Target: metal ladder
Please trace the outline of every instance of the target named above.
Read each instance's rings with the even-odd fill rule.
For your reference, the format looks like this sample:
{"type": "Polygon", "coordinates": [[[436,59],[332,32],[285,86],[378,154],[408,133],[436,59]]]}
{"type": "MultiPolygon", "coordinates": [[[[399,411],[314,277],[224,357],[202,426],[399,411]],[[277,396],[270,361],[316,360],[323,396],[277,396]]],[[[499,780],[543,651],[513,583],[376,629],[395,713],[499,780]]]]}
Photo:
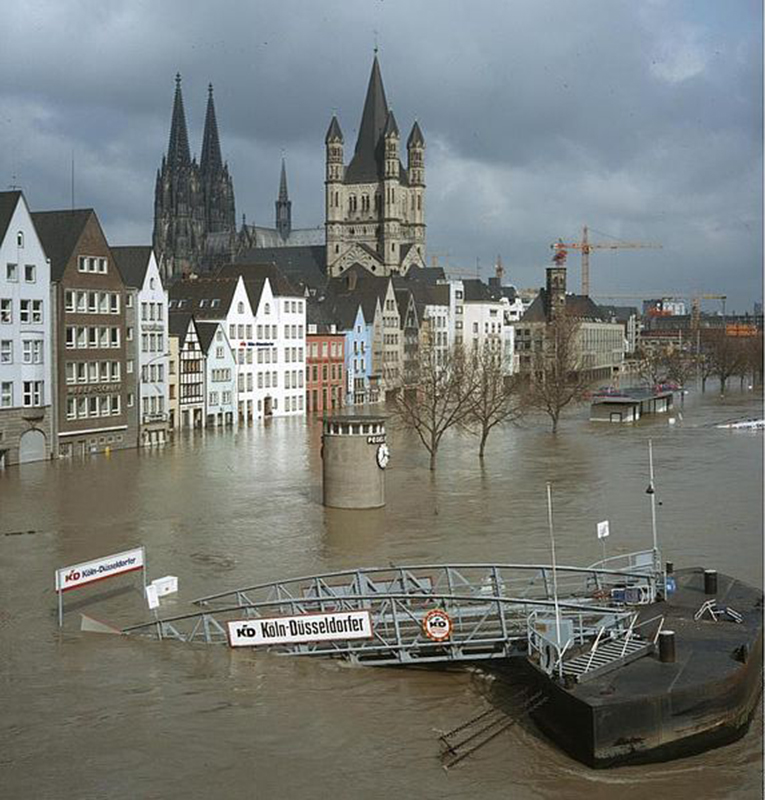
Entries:
{"type": "Polygon", "coordinates": [[[442,766],[447,770],[474,753],[547,701],[547,695],[541,690],[526,697],[518,714],[510,716],[501,709],[493,707],[438,737],[445,748],[441,754],[442,766]],[[463,734],[462,738],[452,741],[458,734],[463,734]]]}

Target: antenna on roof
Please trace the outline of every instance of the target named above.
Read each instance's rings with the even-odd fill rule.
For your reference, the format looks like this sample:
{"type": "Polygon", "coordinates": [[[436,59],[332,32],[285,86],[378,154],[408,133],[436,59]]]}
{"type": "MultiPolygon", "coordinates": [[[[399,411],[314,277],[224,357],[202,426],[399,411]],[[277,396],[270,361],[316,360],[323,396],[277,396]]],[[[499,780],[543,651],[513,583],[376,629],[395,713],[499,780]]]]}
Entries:
{"type": "Polygon", "coordinates": [[[75,201],[75,168],[74,149],[72,149],[71,156],[71,210],[74,211],[75,201]]]}
{"type": "Polygon", "coordinates": [[[374,55],[377,56],[379,48],[378,43],[378,32],[377,30],[373,30],[374,38],[374,55]]]}
{"type": "Polygon", "coordinates": [[[12,178],[12,183],[8,185],[9,190],[14,191],[21,189],[21,186],[16,183],[17,175],[13,173],[12,178]]]}

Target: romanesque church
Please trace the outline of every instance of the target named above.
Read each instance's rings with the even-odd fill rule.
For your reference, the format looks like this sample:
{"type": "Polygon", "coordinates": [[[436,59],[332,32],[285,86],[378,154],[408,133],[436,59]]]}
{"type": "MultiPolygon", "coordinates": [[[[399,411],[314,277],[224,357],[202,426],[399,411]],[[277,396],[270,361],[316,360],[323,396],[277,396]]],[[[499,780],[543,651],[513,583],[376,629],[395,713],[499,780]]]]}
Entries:
{"type": "Polygon", "coordinates": [[[400,133],[393,111],[388,107],[378,59],[375,54],[353,155],[346,166],[344,156],[344,137],[337,117],[333,115],[325,139],[325,225],[302,229],[292,227],[292,204],[288,196],[286,166],[283,159],[275,211],[275,226],[270,228],[247,223],[244,216],[240,230],[236,229],[233,181],[222,159],[212,89],[210,85],[200,164],[190,156],[180,79],[177,75],[168,151],[157,174],[153,243],[167,280],[186,273],[210,271],[231,261],[275,263],[290,273],[296,265],[307,265],[327,278],[341,275],[356,263],[374,275],[406,274],[412,266],[425,267],[425,218],[424,139],[419,125],[415,120],[406,142],[407,166],[400,161],[400,133]]]}

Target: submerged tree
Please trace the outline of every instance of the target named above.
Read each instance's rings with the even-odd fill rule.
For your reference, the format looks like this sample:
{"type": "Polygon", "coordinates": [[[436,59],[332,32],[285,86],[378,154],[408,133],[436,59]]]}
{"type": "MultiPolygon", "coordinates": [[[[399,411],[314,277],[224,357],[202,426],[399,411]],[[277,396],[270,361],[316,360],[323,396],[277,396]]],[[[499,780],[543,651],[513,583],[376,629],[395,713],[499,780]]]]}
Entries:
{"type": "Polygon", "coordinates": [[[522,404],[519,384],[517,376],[507,375],[500,340],[487,340],[482,348],[474,354],[471,360],[472,380],[474,388],[469,413],[466,419],[466,426],[480,437],[479,458],[483,459],[488,436],[497,425],[517,420],[522,414],[522,404]]]}
{"type": "Polygon", "coordinates": [[[531,367],[525,393],[526,406],[545,412],[552,421],[552,432],[556,433],[561,413],[569,404],[580,402],[585,398],[589,383],[581,353],[580,337],[581,323],[569,314],[561,312],[545,328],[544,336],[532,356],[531,367]]]}
{"type": "Polygon", "coordinates": [[[744,346],[740,338],[728,335],[725,329],[710,331],[706,338],[706,350],[709,357],[713,375],[717,377],[720,382],[720,392],[724,395],[727,382],[730,378],[740,372],[742,364],[746,357],[744,346]]]}
{"type": "Polygon", "coordinates": [[[416,389],[400,392],[395,401],[395,410],[404,425],[414,431],[430,455],[429,470],[435,470],[437,453],[444,433],[449,429],[464,422],[471,409],[474,391],[474,380],[473,373],[461,347],[456,347],[445,353],[439,360],[437,349],[431,346],[420,348],[419,361],[419,384],[416,389]]]}

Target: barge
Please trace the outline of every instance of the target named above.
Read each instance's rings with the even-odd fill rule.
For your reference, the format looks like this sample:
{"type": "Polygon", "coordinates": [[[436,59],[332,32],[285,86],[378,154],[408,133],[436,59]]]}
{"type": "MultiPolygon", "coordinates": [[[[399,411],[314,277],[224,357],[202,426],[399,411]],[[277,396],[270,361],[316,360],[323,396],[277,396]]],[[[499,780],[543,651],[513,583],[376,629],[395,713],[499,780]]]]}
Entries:
{"type": "Polygon", "coordinates": [[[531,639],[529,657],[522,662],[533,687],[544,692],[546,700],[529,715],[545,735],[574,758],[594,768],[661,761],[687,756],[737,740],[747,732],[762,691],[762,634],[763,592],[726,575],[717,575],[714,596],[709,594],[709,578],[700,567],[675,572],[670,583],[677,588],[663,600],[644,605],[636,613],[630,635],[590,642],[576,650],[569,649],[556,664],[546,658],[543,638],[531,639]],[[659,639],[674,643],[660,654],[659,639]]]}

